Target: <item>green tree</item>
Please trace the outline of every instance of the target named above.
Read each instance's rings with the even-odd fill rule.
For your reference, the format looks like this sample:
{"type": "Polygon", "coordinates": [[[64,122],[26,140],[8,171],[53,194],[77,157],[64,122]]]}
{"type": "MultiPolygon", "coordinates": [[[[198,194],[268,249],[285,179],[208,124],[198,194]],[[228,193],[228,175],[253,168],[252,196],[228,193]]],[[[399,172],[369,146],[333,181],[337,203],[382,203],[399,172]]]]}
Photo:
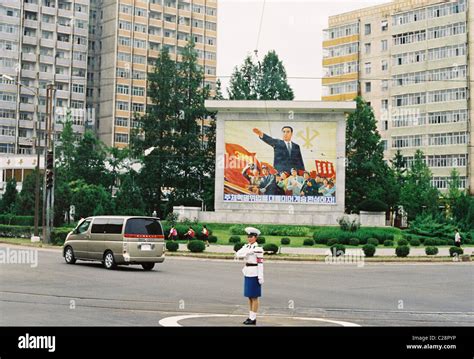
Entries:
{"type": "Polygon", "coordinates": [[[77,144],[77,140],[72,127],[71,111],[69,108],[63,125],[63,129],[60,136],[60,141],[56,148],[55,154],[56,156],[56,168],[61,169],[66,181],[71,181],[74,177],[74,170],[75,158],[77,153],[76,148],[77,144]]]}
{"type": "Polygon", "coordinates": [[[260,76],[257,77],[258,81],[257,90],[258,88],[258,99],[263,100],[294,100],[294,93],[287,81],[287,77],[285,68],[275,51],[269,51],[265,56],[262,63],[260,71],[260,76]]]}
{"type": "Polygon", "coordinates": [[[346,154],[347,158],[346,179],[346,211],[350,212],[354,212],[358,211],[358,205],[365,199],[379,199],[391,207],[398,202],[397,188],[393,172],[383,160],[383,146],[380,135],[377,130],[376,122],[372,108],[361,98],[356,98],[357,110],[348,116],[346,127],[346,154]]]}
{"type": "Polygon", "coordinates": [[[122,177],[121,184],[117,193],[115,200],[115,210],[116,214],[121,215],[145,215],[146,213],[143,199],[141,194],[140,189],[136,184],[134,180],[137,174],[133,173],[128,173],[122,177]]]}
{"type": "Polygon", "coordinates": [[[234,100],[255,100],[259,98],[257,93],[259,70],[258,65],[254,64],[250,55],[247,55],[243,63],[240,67],[235,67],[232,74],[229,82],[229,86],[228,91],[229,99],[234,100]]]}
{"type": "Polygon", "coordinates": [[[71,179],[76,180],[82,179],[89,184],[102,185],[108,189],[111,185],[112,179],[110,174],[105,167],[105,161],[107,153],[106,148],[104,145],[96,136],[92,131],[86,130],[83,137],[79,142],[76,148],[75,154],[71,163],[72,172],[71,179]]]}
{"type": "Polygon", "coordinates": [[[71,203],[75,206],[76,218],[83,218],[95,215],[108,215],[113,213],[113,203],[109,192],[101,185],[88,184],[83,180],[79,180],[71,182],[71,203]]]}
{"type": "Polygon", "coordinates": [[[287,81],[286,71],[282,62],[279,58],[275,51],[269,51],[265,56],[261,64],[253,61],[250,55],[245,58],[243,64],[239,67],[235,67],[231,76],[228,89],[229,99],[234,100],[293,100],[294,96],[293,91],[287,81]]]}
{"type": "Polygon", "coordinates": [[[424,212],[435,214],[437,213],[438,207],[439,191],[431,185],[431,172],[426,164],[424,160],[424,155],[422,151],[418,149],[415,153],[412,166],[408,169],[404,185],[401,190],[400,199],[400,203],[407,212],[409,220],[424,212]]]}
{"type": "Polygon", "coordinates": [[[119,178],[121,173],[130,171],[129,162],[130,154],[130,149],[126,147],[126,148],[109,147],[106,150],[108,154],[106,162],[109,166],[110,175],[111,179],[110,178],[111,184],[110,190],[112,193],[112,187],[117,186],[119,178]]]}
{"type": "Polygon", "coordinates": [[[170,59],[168,51],[165,47],[159,54],[152,73],[148,73],[148,95],[151,99],[151,103],[147,107],[147,114],[136,118],[139,124],[139,128],[134,130],[131,137],[131,147],[133,155],[140,160],[142,167],[137,179],[141,188],[147,212],[151,213],[155,210],[162,216],[162,209],[165,198],[164,188],[172,186],[174,177],[178,174],[171,172],[171,166],[176,152],[173,142],[174,125],[179,115],[179,109],[177,75],[176,63],[170,59]],[[144,155],[146,150],[151,151],[148,155],[144,155]]]}
{"type": "Polygon", "coordinates": [[[14,215],[18,194],[16,187],[16,182],[14,178],[10,178],[12,179],[8,180],[6,186],[5,191],[1,199],[0,206],[1,212],[4,213],[13,213],[14,215]]]}
{"type": "Polygon", "coordinates": [[[194,200],[202,201],[203,189],[203,179],[208,171],[206,158],[207,154],[204,145],[205,136],[204,129],[204,124],[209,114],[204,105],[205,99],[209,98],[209,87],[204,85],[204,74],[197,62],[197,54],[193,42],[188,42],[182,53],[182,60],[177,64],[179,92],[179,115],[174,127],[173,145],[176,151],[175,160],[171,163],[172,172],[179,175],[174,177],[173,197],[178,201],[184,204],[194,200]]]}
{"type": "Polygon", "coordinates": [[[70,212],[70,207],[72,203],[72,193],[70,183],[66,180],[67,175],[65,173],[64,168],[60,167],[56,169],[55,176],[55,192],[54,215],[54,222],[55,226],[60,226],[66,223],[71,223],[70,212]]]}
{"type": "Polygon", "coordinates": [[[402,187],[407,169],[406,168],[406,162],[400,150],[401,149],[398,149],[394,156],[394,158],[390,161],[392,165],[392,168],[394,172],[394,175],[398,184],[402,187]]]}
{"type": "MultiPolygon", "coordinates": [[[[20,215],[34,215],[35,207],[35,201],[36,179],[36,170],[35,170],[27,176],[24,180],[22,184],[22,188],[17,198],[16,203],[16,208],[15,212],[20,215]]],[[[42,197],[42,189],[40,185],[40,200],[42,197]]]]}

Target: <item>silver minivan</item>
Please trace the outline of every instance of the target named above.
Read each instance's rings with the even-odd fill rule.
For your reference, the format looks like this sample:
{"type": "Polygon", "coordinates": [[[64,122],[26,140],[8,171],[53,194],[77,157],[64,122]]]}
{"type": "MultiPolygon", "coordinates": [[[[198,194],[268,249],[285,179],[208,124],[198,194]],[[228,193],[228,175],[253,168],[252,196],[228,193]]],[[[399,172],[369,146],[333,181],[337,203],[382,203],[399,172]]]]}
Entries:
{"type": "Polygon", "coordinates": [[[164,234],[159,218],[149,217],[127,216],[96,216],[82,219],[74,230],[67,235],[63,248],[63,253],[66,263],[73,264],[78,260],[101,261],[107,269],[113,269],[118,265],[141,264],[144,270],[152,270],[155,264],[164,262],[164,234]]]}

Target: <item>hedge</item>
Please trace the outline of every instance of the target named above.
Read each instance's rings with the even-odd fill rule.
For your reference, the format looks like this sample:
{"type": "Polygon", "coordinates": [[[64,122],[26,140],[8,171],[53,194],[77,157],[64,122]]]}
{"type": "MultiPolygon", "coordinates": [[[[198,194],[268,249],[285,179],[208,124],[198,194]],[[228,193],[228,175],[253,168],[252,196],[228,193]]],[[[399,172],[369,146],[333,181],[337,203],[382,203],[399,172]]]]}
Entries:
{"type": "Polygon", "coordinates": [[[305,240],[304,238],[303,245],[308,246],[313,246],[315,244],[314,240],[310,238],[306,238],[305,240]]]}
{"type": "Polygon", "coordinates": [[[179,246],[179,244],[177,242],[173,241],[167,241],[166,244],[166,249],[171,252],[176,252],[178,250],[179,246]]]}
{"type": "Polygon", "coordinates": [[[462,255],[464,252],[462,248],[453,246],[449,248],[449,252],[451,257],[462,255]]]}
{"type": "Polygon", "coordinates": [[[383,202],[377,199],[367,199],[363,201],[358,205],[359,210],[366,211],[380,212],[384,212],[387,211],[388,205],[383,202]]]}
{"type": "Polygon", "coordinates": [[[279,249],[278,245],[277,245],[273,243],[268,243],[263,246],[263,249],[264,251],[269,253],[270,254],[275,254],[277,253],[279,249]]]}
{"type": "Polygon", "coordinates": [[[206,247],[204,242],[200,240],[191,240],[187,245],[188,250],[189,250],[194,253],[202,252],[205,250],[205,246],[206,247]]]}
{"type": "Polygon", "coordinates": [[[280,241],[282,245],[289,245],[291,241],[290,238],[286,237],[280,239],[282,240],[280,241]]]}
{"type": "Polygon", "coordinates": [[[396,248],[396,253],[397,257],[407,257],[410,251],[410,247],[406,245],[401,245],[396,248]]]}
{"type": "Polygon", "coordinates": [[[234,225],[229,228],[230,234],[241,235],[246,235],[245,228],[249,226],[253,226],[259,229],[262,235],[279,236],[305,236],[310,234],[311,230],[309,227],[299,226],[272,225],[263,225],[259,224],[255,225],[242,225],[234,225]]]}
{"type": "MultiPolygon", "coordinates": [[[[20,226],[0,225],[0,237],[11,238],[31,238],[34,232],[34,227],[30,226],[20,226]]],[[[72,229],[65,227],[57,227],[52,230],[50,240],[51,244],[56,245],[62,245],[66,239],[67,235],[72,229]]],[[[40,236],[42,233],[42,229],[40,226],[39,230],[40,236]]]]}
{"type": "Polygon", "coordinates": [[[373,257],[376,251],[376,246],[375,246],[372,244],[367,244],[362,247],[364,253],[366,257],[373,257]]]}
{"type": "Polygon", "coordinates": [[[241,238],[238,236],[233,235],[229,238],[229,242],[230,244],[234,243],[238,243],[241,242],[241,238]]]}
{"type": "Polygon", "coordinates": [[[431,246],[429,246],[425,248],[425,251],[426,255],[435,255],[439,253],[437,252],[439,252],[437,247],[431,246]]]}
{"type": "Polygon", "coordinates": [[[335,244],[330,247],[331,255],[333,256],[337,256],[344,255],[346,249],[344,245],[338,243],[336,244],[335,244]]]}
{"type": "Polygon", "coordinates": [[[34,226],[34,216],[20,216],[8,214],[3,214],[1,215],[0,216],[0,224],[8,225],[25,226],[34,226]]]}

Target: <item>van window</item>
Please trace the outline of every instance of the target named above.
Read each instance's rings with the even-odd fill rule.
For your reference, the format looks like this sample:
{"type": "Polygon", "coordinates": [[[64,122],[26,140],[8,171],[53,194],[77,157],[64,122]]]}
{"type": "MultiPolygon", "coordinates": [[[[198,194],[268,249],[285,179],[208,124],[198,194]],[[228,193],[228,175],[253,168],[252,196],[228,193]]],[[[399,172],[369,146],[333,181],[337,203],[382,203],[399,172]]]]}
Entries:
{"type": "Polygon", "coordinates": [[[108,219],[104,218],[95,218],[92,225],[91,232],[92,233],[105,233],[106,226],[108,219]]]}
{"type": "Polygon", "coordinates": [[[161,235],[163,234],[161,225],[160,225],[159,221],[153,219],[141,218],[131,218],[133,219],[128,219],[125,230],[125,234],[149,235],[161,235]]]}
{"type": "Polygon", "coordinates": [[[123,223],[123,219],[115,218],[111,218],[113,219],[109,219],[105,228],[106,233],[111,234],[121,234],[122,232],[123,223]]]}
{"type": "Polygon", "coordinates": [[[88,229],[90,225],[91,221],[92,220],[85,220],[84,222],[80,224],[77,228],[77,233],[80,234],[85,233],[88,229]]]}

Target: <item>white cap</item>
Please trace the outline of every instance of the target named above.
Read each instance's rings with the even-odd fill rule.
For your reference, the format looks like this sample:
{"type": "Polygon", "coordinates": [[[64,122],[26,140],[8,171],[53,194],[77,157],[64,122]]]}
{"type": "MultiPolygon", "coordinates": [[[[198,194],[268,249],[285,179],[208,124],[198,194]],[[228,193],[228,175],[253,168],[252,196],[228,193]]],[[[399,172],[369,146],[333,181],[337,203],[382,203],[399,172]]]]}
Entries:
{"type": "Polygon", "coordinates": [[[248,235],[255,234],[256,236],[260,235],[261,231],[253,227],[247,227],[246,226],[245,231],[248,235]]]}

